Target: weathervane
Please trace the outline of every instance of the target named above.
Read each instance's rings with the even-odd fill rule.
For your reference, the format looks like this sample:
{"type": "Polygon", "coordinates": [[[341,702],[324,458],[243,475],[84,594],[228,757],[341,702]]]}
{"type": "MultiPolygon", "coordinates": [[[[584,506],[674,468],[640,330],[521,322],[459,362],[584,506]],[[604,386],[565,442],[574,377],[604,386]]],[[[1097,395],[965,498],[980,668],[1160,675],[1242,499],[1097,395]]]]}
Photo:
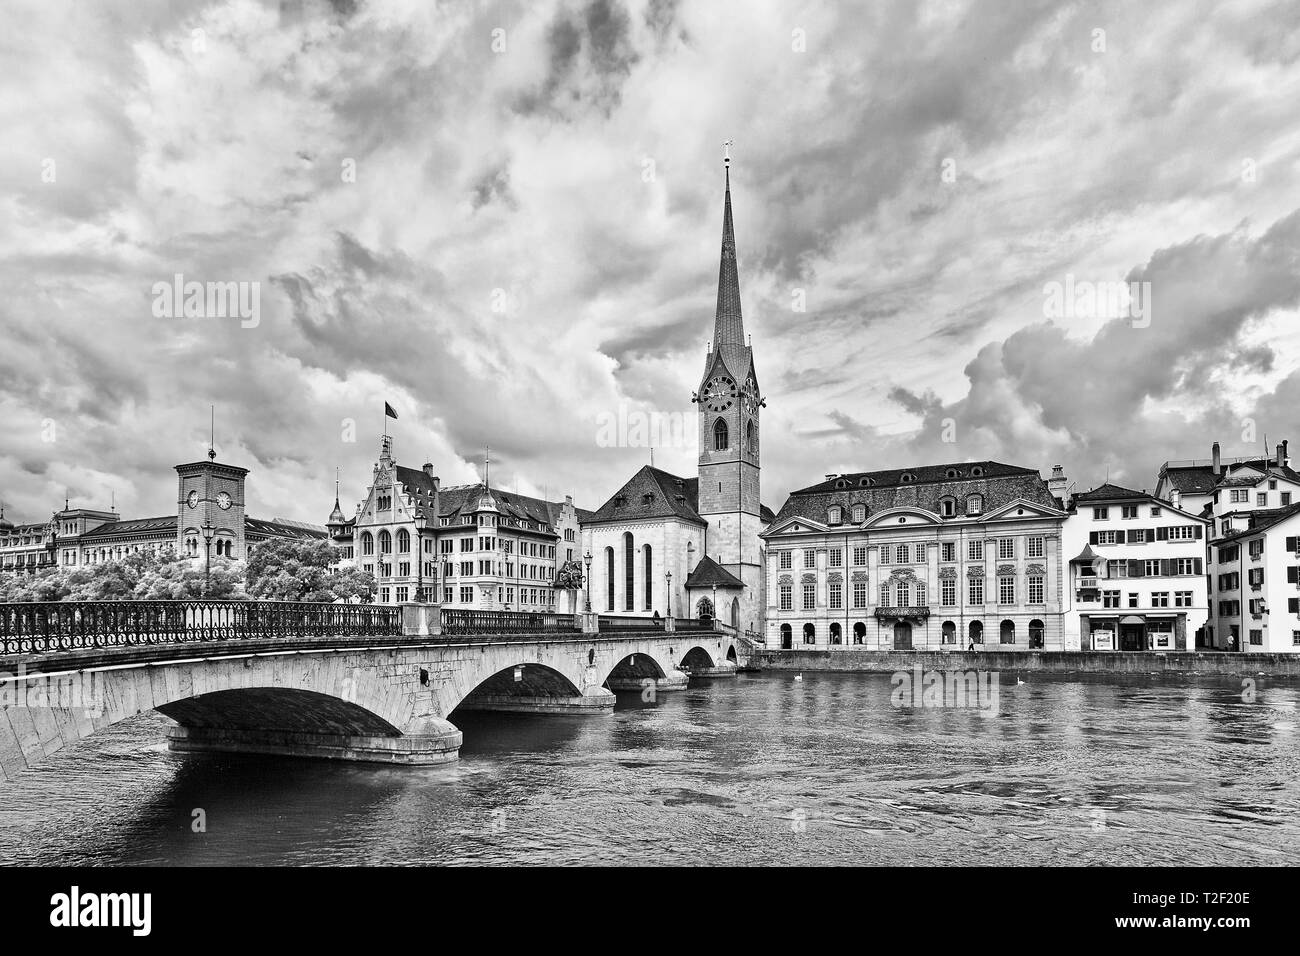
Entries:
{"type": "Polygon", "coordinates": [[[724,166],[729,167],[730,161],[730,149],[734,144],[732,140],[728,140],[723,143],[724,151],[724,166]]]}

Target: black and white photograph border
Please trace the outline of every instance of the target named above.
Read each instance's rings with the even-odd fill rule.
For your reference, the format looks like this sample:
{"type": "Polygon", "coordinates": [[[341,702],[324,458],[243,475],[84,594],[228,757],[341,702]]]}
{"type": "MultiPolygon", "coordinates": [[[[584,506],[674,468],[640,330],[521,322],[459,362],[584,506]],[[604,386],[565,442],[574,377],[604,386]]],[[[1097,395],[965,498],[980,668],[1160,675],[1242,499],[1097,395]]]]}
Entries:
{"type": "MultiPolygon", "coordinates": [[[[1127,3],[966,0],[819,2],[292,0],[19,0],[6,6],[0,178],[0,862],[9,867],[767,866],[1120,868],[1132,883],[1147,867],[1290,868],[1300,862],[1300,466],[1288,453],[1300,427],[1300,6],[1292,0],[1127,3]]],[[[70,888],[40,916],[54,926],[106,926],[107,903],[70,888]]]]}

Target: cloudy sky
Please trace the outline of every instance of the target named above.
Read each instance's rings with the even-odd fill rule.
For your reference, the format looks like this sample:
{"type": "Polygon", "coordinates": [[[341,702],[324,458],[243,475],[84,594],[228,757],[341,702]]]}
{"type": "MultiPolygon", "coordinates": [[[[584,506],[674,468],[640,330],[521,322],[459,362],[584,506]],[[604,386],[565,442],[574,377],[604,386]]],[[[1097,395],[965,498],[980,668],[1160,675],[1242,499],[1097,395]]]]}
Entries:
{"type": "Polygon", "coordinates": [[[607,447],[609,419],[662,425],[657,465],[694,474],[693,405],[716,298],[724,140],[733,140],[733,195],[744,311],[765,396],[763,497],[770,506],[826,473],[988,457],[1047,470],[1059,461],[1082,489],[1106,478],[1149,488],[1161,460],[1206,456],[1215,437],[1234,455],[1300,435],[1300,9],[1295,2],[1032,3],[676,3],[670,0],[434,4],[425,0],[20,3],[7,5],[0,90],[0,497],[11,520],[43,520],[64,499],[141,516],[175,509],[174,464],[202,456],[214,403],[220,459],[250,468],[250,512],[321,522],[330,509],[337,465],[349,511],[368,480],[388,400],[400,461],[432,461],[446,484],[474,480],[490,444],[494,483],[598,506],[650,453],[646,447],[607,447]],[[187,281],[259,283],[257,324],[234,317],[160,316],[155,286],[180,273],[187,281]],[[1151,283],[1145,319],[1076,303],[1053,315],[1046,290],[1067,283],[1151,283]]]}

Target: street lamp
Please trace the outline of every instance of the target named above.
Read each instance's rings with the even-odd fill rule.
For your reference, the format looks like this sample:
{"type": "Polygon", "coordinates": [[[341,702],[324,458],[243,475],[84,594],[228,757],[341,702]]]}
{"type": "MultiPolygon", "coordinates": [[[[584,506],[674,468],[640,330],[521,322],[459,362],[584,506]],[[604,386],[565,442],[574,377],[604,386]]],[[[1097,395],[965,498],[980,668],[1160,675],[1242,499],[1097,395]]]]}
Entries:
{"type": "Polygon", "coordinates": [[[665,574],[666,580],[667,602],[667,617],[671,618],[671,595],[672,575],[670,570],[665,574]]]}
{"type": "Polygon", "coordinates": [[[209,518],[205,518],[205,521],[201,528],[202,533],[205,541],[205,573],[203,593],[206,597],[209,591],[210,577],[210,546],[216,530],[209,518]]]}
{"type": "Polygon", "coordinates": [[[585,601],[584,612],[589,613],[592,611],[590,596],[590,571],[592,560],[592,555],[589,549],[583,556],[585,567],[584,581],[585,595],[585,601]]]}

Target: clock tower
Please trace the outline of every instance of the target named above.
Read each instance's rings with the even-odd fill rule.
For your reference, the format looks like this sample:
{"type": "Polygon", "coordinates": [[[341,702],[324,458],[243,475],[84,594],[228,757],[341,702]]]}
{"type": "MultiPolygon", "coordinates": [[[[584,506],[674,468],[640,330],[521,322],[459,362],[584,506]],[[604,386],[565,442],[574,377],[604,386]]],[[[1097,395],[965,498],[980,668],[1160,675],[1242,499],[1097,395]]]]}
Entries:
{"type": "Polygon", "coordinates": [[[716,609],[719,619],[727,623],[737,615],[741,629],[757,628],[763,611],[760,495],[760,411],[764,404],[757,381],[752,351],[745,339],[739,287],[729,179],[730,155],[724,155],[725,192],[720,265],[714,331],[699,391],[692,398],[698,405],[699,441],[698,474],[698,512],[708,523],[706,554],[745,584],[735,616],[722,606],[716,609]]]}
{"type": "Polygon", "coordinates": [[[208,450],[208,460],[174,466],[178,476],[178,512],[176,548],[178,554],[203,559],[206,548],[211,547],[211,557],[244,560],[247,554],[245,539],[245,478],[249,470],[216,462],[214,450],[208,450]],[[210,546],[205,537],[205,524],[211,539],[210,546]]]}

